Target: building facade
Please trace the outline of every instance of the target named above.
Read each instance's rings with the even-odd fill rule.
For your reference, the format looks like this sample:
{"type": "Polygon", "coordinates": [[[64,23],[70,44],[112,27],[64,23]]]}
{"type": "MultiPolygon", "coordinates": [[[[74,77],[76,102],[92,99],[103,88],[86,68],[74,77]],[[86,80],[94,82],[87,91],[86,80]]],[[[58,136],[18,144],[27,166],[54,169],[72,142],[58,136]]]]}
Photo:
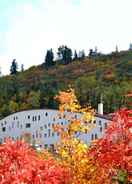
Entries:
{"type": "MultiPolygon", "coordinates": [[[[40,145],[40,147],[48,148],[53,147],[54,144],[58,142],[60,138],[59,133],[54,132],[52,127],[56,124],[62,125],[66,125],[70,122],[65,118],[65,114],[63,117],[59,115],[59,110],[54,110],[44,109],[42,110],[30,110],[18,112],[10,115],[1,120],[0,121],[0,140],[1,144],[6,138],[10,138],[14,140],[20,139],[22,135],[26,134],[24,133],[29,133],[31,137],[31,142],[34,142],[40,145]]],[[[90,144],[91,141],[100,138],[103,134],[105,130],[110,122],[110,118],[106,116],[97,114],[94,122],[96,126],[89,133],[87,132],[80,135],[79,138],[83,140],[86,144],[90,144]]],[[[75,114],[76,118],[79,118],[80,114],[75,114]]]]}

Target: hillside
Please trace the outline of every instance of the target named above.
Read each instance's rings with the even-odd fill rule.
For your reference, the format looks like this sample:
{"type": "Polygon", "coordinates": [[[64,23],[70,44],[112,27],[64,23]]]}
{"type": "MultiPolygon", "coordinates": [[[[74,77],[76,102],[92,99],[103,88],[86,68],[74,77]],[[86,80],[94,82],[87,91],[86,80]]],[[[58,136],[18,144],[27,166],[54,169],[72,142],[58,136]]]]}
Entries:
{"type": "Polygon", "coordinates": [[[38,66],[34,66],[23,72],[17,73],[17,75],[11,75],[0,78],[0,115],[2,119],[2,117],[14,112],[26,109],[47,108],[57,108],[58,104],[55,102],[54,97],[58,92],[60,90],[66,89],[70,86],[76,89],[76,93],[81,104],[91,103],[94,108],[96,108],[102,94],[103,97],[104,105],[105,112],[112,112],[125,104],[128,104],[127,100],[124,95],[131,91],[132,87],[132,51],[122,51],[118,53],[114,53],[107,55],[103,55],[90,58],[86,57],[83,61],[76,60],[67,65],[57,64],[48,69],[44,69],[43,65],[38,66]]]}

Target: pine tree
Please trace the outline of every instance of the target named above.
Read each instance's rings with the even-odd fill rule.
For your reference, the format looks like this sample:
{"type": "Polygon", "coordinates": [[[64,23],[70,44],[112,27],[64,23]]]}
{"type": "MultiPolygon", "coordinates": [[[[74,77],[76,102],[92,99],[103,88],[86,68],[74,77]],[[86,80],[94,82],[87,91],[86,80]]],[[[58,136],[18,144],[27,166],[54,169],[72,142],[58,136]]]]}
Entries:
{"type": "Polygon", "coordinates": [[[58,48],[58,53],[57,53],[59,57],[63,64],[69,64],[72,60],[72,50],[66,46],[62,46],[58,48]]]}
{"type": "Polygon", "coordinates": [[[89,56],[90,58],[93,54],[93,49],[90,49],[89,52],[89,56]]]}
{"type": "Polygon", "coordinates": [[[17,71],[18,67],[16,60],[17,59],[13,59],[12,64],[10,70],[10,74],[13,75],[17,75],[15,74],[19,71],[17,71]]]}
{"type": "Polygon", "coordinates": [[[54,65],[54,54],[51,48],[49,51],[48,49],[45,57],[45,64],[46,68],[50,67],[54,65]]]}
{"type": "Polygon", "coordinates": [[[76,50],[75,49],[74,56],[73,60],[77,60],[78,59],[78,55],[76,50]]]}
{"type": "Polygon", "coordinates": [[[84,50],[80,50],[82,51],[79,51],[79,60],[84,60],[85,58],[85,54],[84,50]]]}
{"type": "Polygon", "coordinates": [[[21,72],[24,72],[24,64],[22,64],[21,67],[21,72]]]}

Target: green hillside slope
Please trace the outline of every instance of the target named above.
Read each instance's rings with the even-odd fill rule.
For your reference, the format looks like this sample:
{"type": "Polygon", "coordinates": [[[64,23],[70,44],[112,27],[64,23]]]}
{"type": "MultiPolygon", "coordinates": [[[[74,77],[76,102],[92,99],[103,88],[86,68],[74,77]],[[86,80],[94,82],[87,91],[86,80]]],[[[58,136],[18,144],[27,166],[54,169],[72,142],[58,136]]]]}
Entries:
{"type": "Polygon", "coordinates": [[[0,78],[0,115],[2,119],[2,117],[14,112],[26,109],[47,108],[57,108],[58,104],[55,102],[54,97],[58,92],[60,90],[66,89],[70,86],[76,89],[76,93],[79,100],[83,105],[89,103],[95,108],[97,108],[97,105],[100,100],[100,96],[103,95],[104,107],[104,111],[108,113],[108,112],[112,112],[124,105],[128,104],[128,100],[125,96],[132,88],[132,51],[121,51],[123,52],[108,54],[110,55],[103,55],[91,58],[86,58],[82,61],[74,61],[67,65],[57,64],[53,66],[47,70],[42,65],[35,67],[35,66],[23,72],[17,73],[17,75],[11,75],[0,78]]]}

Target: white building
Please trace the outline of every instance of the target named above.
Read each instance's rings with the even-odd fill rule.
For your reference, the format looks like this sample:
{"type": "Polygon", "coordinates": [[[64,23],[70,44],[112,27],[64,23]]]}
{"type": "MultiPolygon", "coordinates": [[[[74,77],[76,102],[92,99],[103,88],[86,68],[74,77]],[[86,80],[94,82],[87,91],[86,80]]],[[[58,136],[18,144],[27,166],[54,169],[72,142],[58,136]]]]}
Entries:
{"type": "MultiPolygon", "coordinates": [[[[44,109],[42,110],[29,110],[15,113],[8,116],[1,120],[0,121],[0,142],[2,143],[6,138],[10,138],[14,140],[20,139],[21,136],[26,133],[30,133],[32,141],[33,142],[35,142],[41,146],[46,148],[49,147],[53,147],[53,145],[60,139],[59,134],[54,132],[52,128],[52,126],[55,124],[65,125],[69,122],[67,121],[64,116],[63,118],[58,115],[59,111],[55,110],[44,109]]],[[[96,127],[92,129],[93,130],[89,133],[85,133],[80,135],[80,138],[85,141],[84,142],[88,144],[93,140],[99,138],[103,135],[103,133],[107,127],[108,123],[110,122],[110,118],[107,116],[97,114],[94,122],[96,125],[96,127]]],[[[75,115],[80,117],[80,114],[75,115]]]]}

